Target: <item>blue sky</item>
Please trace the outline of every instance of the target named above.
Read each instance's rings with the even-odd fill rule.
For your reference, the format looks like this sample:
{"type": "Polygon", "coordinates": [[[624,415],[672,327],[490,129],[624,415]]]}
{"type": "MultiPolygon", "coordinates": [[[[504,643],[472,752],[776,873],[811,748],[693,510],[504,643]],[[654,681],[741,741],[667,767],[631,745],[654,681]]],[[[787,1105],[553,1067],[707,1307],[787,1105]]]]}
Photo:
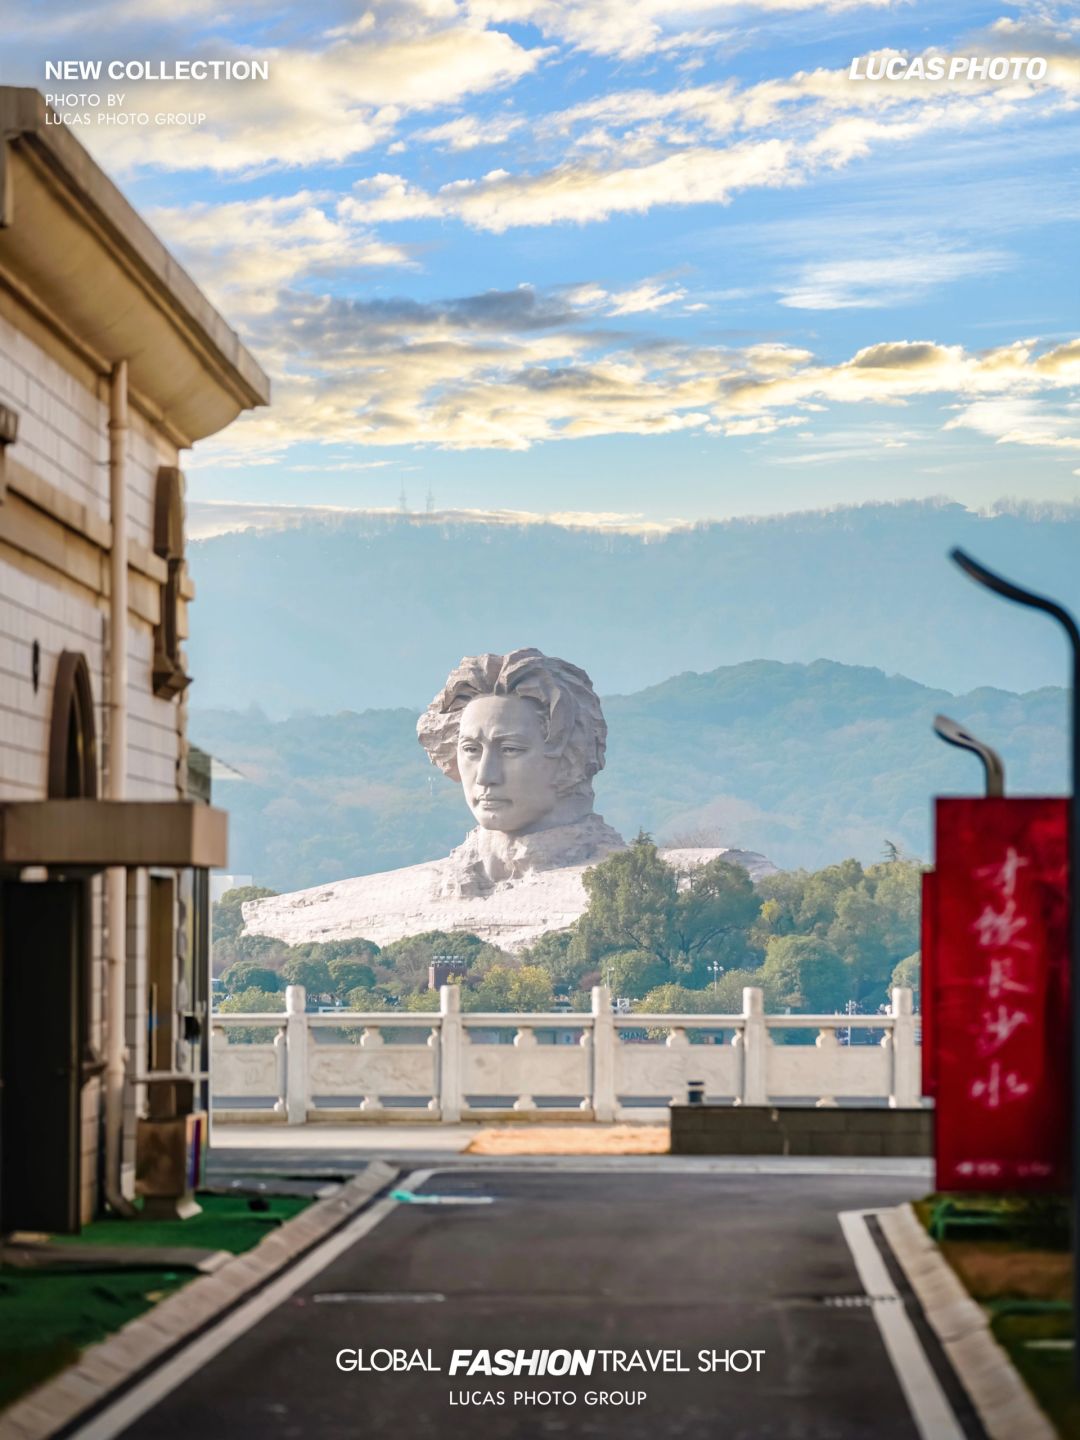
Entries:
{"type": "Polygon", "coordinates": [[[268,58],[269,83],[114,83],[129,110],[206,112],[201,126],[77,131],[230,319],[275,379],[275,405],[198,448],[187,464],[196,533],[244,519],[244,506],[318,506],[443,508],[593,515],[599,523],[657,523],[941,494],[981,507],[1006,497],[1070,502],[1080,496],[1080,328],[1075,234],[1080,207],[1080,21],[1073,6],[873,0],[681,0],[390,0],[372,5],[241,3],[39,3],[10,18],[0,79],[44,88],[45,58],[268,58]],[[851,59],[886,52],[1046,57],[1045,79],[998,82],[851,81],[851,59]]]}

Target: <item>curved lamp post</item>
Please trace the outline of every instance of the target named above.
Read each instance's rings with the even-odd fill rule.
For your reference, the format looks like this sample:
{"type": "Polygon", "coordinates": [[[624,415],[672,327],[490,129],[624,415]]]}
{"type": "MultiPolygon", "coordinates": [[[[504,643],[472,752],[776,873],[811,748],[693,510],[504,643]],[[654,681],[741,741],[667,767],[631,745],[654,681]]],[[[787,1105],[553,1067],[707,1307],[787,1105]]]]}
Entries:
{"type": "MultiPolygon", "coordinates": [[[[1070,696],[1071,762],[1071,794],[1069,812],[1070,993],[1071,1003],[1071,1134],[1073,1269],[1073,1321],[1076,1340],[1080,1342],[1080,1211],[1080,1043],[1080,797],[1080,643],[1080,629],[1071,613],[1056,601],[1026,590],[982,565],[960,548],[950,550],[950,558],[976,582],[1007,599],[1050,615],[1062,626],[1070,643],[1072,659],[1072,682],[1070,696]]],[[[1073,1384],[1080,1389],[1080,1343],[1073,1343],[1073,1384]]]]}
{"type": "Polygon", "coordinates": [[[982,763],[985,771],[985,793],[988,798],[998,798],[1004,796],[1005,776],[1004,764],[998,752],[974,736],[958,722],[943,714],[939,714],[934,717],[933,728],[935,733],[947,743],[975,753],[982,763]]]}

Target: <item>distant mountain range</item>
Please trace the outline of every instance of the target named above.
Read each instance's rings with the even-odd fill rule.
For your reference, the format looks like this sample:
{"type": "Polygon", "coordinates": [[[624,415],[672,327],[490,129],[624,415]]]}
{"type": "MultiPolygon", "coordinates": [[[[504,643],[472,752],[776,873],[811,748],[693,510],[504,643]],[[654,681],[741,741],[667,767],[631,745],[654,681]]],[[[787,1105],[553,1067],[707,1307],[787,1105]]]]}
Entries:
{"type": "Polygon", "coordinates": [[[197,706],[242,708],[254,702],[271,715],[425,705],[461,655],[533,645],[587,668],[602,693],[637,691],[684,670],[706,671],[758,658],[809,663],[821,657],[907,675],[954,692],[992,684],[1021,691],[1064,682],[1065,651],[1054,624],[979,590],[945,558],[953,544],[1080,609],[1080,506],[1053,513],[1023,509],[984,517],[954,504],[913,502],[700,525],[649,535],[458,516],[348,514],[332,519],[304,518],[284,528],[238,531],[191,543],[189,559],[198,590],[189,649],[197,706]]]}
{"type": "MultiPolygon", "coordinates": [[[[609,696],[603,703],[609,726],[608,766],[597,780],[597,809],[629,839],[642,827],[668,843],[724,844],[761,851],[781,867],[817,867],[850,856],[875,861],[891,842],[912,855],[928,855],[930,798],[935,793],[978,793],[982,775],[976,760],[946,746],[930,733],[934,712],[945,710],[1003,752],[1010,791],[1061,794],[1066,784],[1066,692],[1056,687],[1020,694],[984,687],[959,696],[874,669],[820,660],[808,665],[758,660],[698,673],[685,673],[633,694],[609,696]]],[[[230,870],[282,891],[441,857],[460,840],[472,822],[459,789],[430,766],[415,737],[416,707],[270,719],[261,711],[193,710],[191,737],[245,778],[217,782],[214,799],[232,812],[230,870]]],[[[580,646],[568,645],[570,657],[587,659],[580,646]]]]}

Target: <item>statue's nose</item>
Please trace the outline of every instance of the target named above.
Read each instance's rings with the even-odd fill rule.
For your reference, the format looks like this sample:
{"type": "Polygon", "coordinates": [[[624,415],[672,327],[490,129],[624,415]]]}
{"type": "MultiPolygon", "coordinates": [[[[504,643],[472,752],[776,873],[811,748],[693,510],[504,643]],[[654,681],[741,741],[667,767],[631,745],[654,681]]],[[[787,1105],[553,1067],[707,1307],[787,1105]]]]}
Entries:
{"type": "Polygon", "coordinates": [[[479,783],[483,785],[498,784],[501,779],[501,768],[497,751],[490,749],[485,749],[478,769],[477,776],[479,783]]]}

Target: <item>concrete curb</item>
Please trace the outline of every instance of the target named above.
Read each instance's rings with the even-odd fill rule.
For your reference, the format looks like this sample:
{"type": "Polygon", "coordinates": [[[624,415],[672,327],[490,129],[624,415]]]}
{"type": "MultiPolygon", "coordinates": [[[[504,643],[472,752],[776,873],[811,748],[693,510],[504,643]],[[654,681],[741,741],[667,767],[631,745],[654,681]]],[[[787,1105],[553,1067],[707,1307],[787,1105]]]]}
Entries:
{"type": "Polygon", "coordinates": [[[211,1275],[200,1276],[106,1339],[86,1349],[75,1364],[15,1402],[0,1417],[0,1440],[49,1440],[87,1417],[86,1412],[95,1410],[239,1304],[346,1223],[382,1190],[400,1176],[400,1169],[376,1160],[332,1197],[317,1202],[270,1233],[251,1250],[233,1257],[211,1275]]]}
{"type": "Polygon", "coordinates": [[[969,1294],[919,1222],[910,1204],[875,1213],[884,1237],[920,1303],[927,1320],[938,1337],[949,1360],[976,1409],[990,1440],[1057,1440],[1057,1432],[1037,1404],[1005,1352],[991,1334],[987,1313],[969,1294]]]}

